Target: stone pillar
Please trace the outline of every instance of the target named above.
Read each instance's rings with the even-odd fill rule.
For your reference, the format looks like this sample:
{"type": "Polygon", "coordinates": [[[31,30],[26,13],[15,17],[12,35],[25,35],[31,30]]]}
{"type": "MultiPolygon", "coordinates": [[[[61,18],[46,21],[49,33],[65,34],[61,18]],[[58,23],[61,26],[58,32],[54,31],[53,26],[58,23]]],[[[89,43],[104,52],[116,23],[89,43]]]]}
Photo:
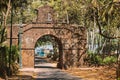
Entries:
{"type": "Polygon", "coordinates": [[[22,50],[22,64],[23,68],[27,67],[31,68],[29,67],[33,68],[34,66],[34,50],[22,50]]]}

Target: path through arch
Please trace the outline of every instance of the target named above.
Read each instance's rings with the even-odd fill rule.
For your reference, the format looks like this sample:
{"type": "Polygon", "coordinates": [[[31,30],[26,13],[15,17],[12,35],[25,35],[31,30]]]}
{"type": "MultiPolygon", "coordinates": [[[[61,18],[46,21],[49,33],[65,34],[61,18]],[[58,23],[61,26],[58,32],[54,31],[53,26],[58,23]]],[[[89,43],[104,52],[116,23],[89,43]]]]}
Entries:
{"type": "Polygon", "coordinates": [[[62,44],[60,40],[60,39],[53,35],[49,34],[46,35],[44,35],[40,37],[37,41],[35,45],[35,55],[34,62],[35,60],[34,65],[35,68],[48,67],[52,67],[52,66],[53,65],[49,66],[50,64],[48,63],[51,63],[55,65],[53,67],[55,67],[61,68],[60,65],[62,63],[64,62],[60,60],[63,60],[63,55],[62,44]]]}

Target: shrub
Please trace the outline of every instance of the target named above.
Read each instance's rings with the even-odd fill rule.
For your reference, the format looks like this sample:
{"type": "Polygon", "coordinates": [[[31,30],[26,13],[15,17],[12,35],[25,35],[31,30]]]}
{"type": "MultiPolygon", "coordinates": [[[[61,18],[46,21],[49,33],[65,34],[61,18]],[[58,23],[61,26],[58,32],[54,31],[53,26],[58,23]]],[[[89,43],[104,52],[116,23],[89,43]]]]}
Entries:
{"type": "Polygon", "coordinates": [[[52,59],[53,61],[57,61],[59,57],[59,55],[56,51],[56,53],[54,53],[52,59]]]}
{"type": "Polygon", "coordinates": [[[110,65],[111,64],[116,62],[117,60],[117,58],[113,56],[109,56],[107,58],[106,56],[103,60],[103,63],[106,64],[110,65]]]}
{"type": "Polygon", "coordinates": [[[15,46],[12,46],[11,51],[11,59],[10,57],[11,63],[9,68],[9,57],[10,53],[9,55],[10,49],[10,48],[6,46],[0,46],[0,74],[3,74],[1,75],[0,76],[5,78],[5,77],[9,75],[16,74],[18,70],[19,66],[18,68],[18,63],[16,63],[19,57],[18,50],[19,49],[15,46]],[[11,72],[8,72],[9,71],[11,72]],[[8,74],[9,73],[11,74],[8,74]]]}
{"type": "Polygon", "coordinates": [[[54,55],[52,53],[48,53],[47,56],[47,58],[50,58],[54,55]]]}
{"type": "Polygon", "coordinates": [[[120,78],[116,79],[119,80],[120,80],[120,78]]]}
{"type": "Polygon", "coordinates": [[[102,54],[100,55],[92,52],[88,52],[88,55],[86,59],[90,66],[91,65],[99,66],[102,65],[109,65],[109,66],[113,64],[111,63],[115,63],[117,61],[117,57],[115,56],[110,56],[104,57],[104,59],[100,56],[102,56],[102,54]]]}
{"type": "Polygon", "coordinates": [[[96,65],[96,66],[101,64],[102,62],[102,58],[97,54],[92,52],[88,52],[88,56],[87,59],[89,64],[92,65],[96,65]]]}

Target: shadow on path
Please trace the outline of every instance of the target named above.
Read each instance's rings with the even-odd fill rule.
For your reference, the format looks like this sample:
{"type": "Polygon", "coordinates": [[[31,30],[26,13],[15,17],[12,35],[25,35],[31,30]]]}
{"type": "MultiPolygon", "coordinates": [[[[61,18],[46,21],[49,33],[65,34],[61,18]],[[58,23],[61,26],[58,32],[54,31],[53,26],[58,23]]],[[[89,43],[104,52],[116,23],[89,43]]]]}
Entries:
{"type": "MultiPolygon", "coordinates": [[[[39,78],[34,80],[73,80],[73,79],[69,79],[63,78],[39,78]]],[[[74,79],[74,80],[78,80],[76,79],[74,79]]]]}
{"type": "MultiPolygon", "coordinates": [[[[48,63],[46,59],[47,58],[43,58],[37,57],[36,60],[35,68],[25,68],[21,69],[21,72],[25,73],[24,74],[20,76],[17,77],[20,79],[14,79],[17,80],[83,80],[83,79],[76,77],[65,72],[60,69],[57,69],[55,64],[51,63],[48,63]],[[26,75],[27,74],[29,75],[26,75]]],[[[12,78],[11,80],[13,80],[12,78]]]]}
{"type": "Polygon", "coordinates": [[[56,67],[48,66],[35,66],[35,68],[47,68],[56,69],[56,67]]]}
{"type": "MultiPolygon", "coordinates": [[[[16,75],[18,76],[13,76],[8,78],[8,80],[37,80],[32,77],[33,76],[27,75],[16,75]]],[[[40,80],[39,78],[38,80],[40,80]]],[[[1,79],[0,78],[0,80],[1,80],[1,79]]],[[[4,80],[4,79],[3,78],[3,80],[4,80]]]]}

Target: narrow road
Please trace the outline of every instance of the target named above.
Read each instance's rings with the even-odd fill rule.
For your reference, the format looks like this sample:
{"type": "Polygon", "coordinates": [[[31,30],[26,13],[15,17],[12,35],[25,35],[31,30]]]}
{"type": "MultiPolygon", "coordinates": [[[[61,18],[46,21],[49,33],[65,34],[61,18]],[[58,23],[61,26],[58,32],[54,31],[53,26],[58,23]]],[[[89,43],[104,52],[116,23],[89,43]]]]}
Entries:
{"type": "Polygon", "coordinates": [[[37,57],[36,62],[35,60],[36,65],[35,63],[35,68],[33,69],[22,69],[23,71],[27,70],[25,71],[29,70],[28,71],[30,70],[33,71],[35,76],[35,80],[84,80],[82,79],[81,79],[72,75],[69,74],[61,70],[56,68],[55,66],[57,65],[53,63],[46,63],[48,62],[44,59],[40,58],[37,57]]]}
{"type": "Polygon", "coordinates": [[[58,69],[48,68],[38,68],[40,69],[36,71],[37,75],[37,76],[36,80],[83,80],[81,79],[76,77],[69,74],[58,69]]]}

